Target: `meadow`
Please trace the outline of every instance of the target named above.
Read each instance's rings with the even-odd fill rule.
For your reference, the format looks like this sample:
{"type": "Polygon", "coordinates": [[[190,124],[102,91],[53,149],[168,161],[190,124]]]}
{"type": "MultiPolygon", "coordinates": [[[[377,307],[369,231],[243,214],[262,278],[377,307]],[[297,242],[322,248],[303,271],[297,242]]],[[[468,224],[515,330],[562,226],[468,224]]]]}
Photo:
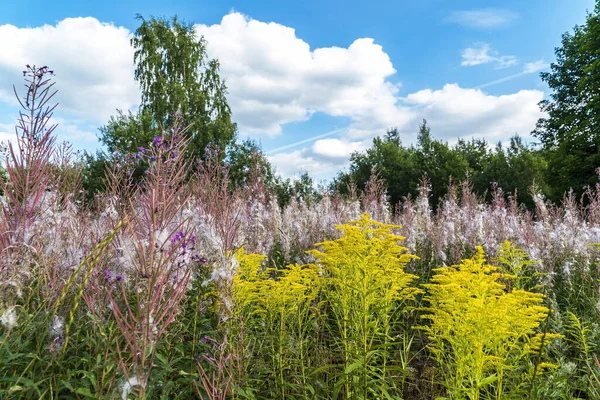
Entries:
{"type": "Polygon", "coordinates": [[[88,203],[81,192],[81,169],[68,144],[56,144],[55,126],[50,125],[52,86],[44,69],[32,69],[15,140],[6,147],[0,221],[0,399],[103,399],[600,399],[600,364],[597,357],[600,331],[600,229],[600,184],[588,188],[578,201],[571,192],[556,206],[532,191],[535,209],[528,209],[494,185],[491,203],[476,197],[468,181],[451,186],[435,211],[429,204],[431,186],[424,178],[417,197],[394,206],[388,202],[382,182],[374,174],[363,193],[323,193],[318,199],[294,200],[282,207],[264,183],[262,171],[255,165],[245,186],[231,187],[228,166],[217,147],[209,149],[203,162],[192,164],[185,155],[189,141],[177,115],[173,126],[154,138],[150,147],[114,160],[107,173],[107,190],[88,203]],[[141,180],[133,177],[141,161],[149,165],[141,180]]]}

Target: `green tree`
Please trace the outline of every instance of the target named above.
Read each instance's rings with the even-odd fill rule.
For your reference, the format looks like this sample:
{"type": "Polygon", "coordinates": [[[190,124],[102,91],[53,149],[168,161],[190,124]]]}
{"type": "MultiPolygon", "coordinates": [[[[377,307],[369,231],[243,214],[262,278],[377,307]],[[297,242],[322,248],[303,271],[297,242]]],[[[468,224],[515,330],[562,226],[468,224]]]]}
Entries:
{"type": "Polygon", "coordinates": [[[150,112],[157,124],[169,127],[176,112],[181,112],[184,126],[190,125],[189,133],[192,137],[191,147],[195,155],[202,156],[206,146],[210,143],[223,149],[234,140],[237,128],[231,119],[231,111],[226,98],[226,86],[219,74],[219,64],[217,60],[209,59],[206,50],[206,42],[203,37],[198,37],[192,25],[182,22],[175,16],[169,20],[162,18],[146,20],[138,15],[141,24],[130,41],[135,50],[134,59],[136,65],[135,78],[139,83],[142,91],[141,112],[150,112]]]}
{"type": "Polygon", "coordinates": [[[469,142],[463,139],[459,139],[454,149],[468,162],[468,178],[475,192],[483,194],[488,190],[490,185],[489,178],[484,173],[484,166],[488,164],[490,157],[490,153],[488,149],[488,144],[485,140],[473,138],[469,142]]]}
{"type": "Polygon", "coordinates": [[[267,158],[258,144],[250,139],[247,139],[242,141],[233,143],[227,148],[226,161],[229,166],[229,180],[233,187],[243,187],[249,184],[253,176],[258,176],[262,179],[265,186],[270,189],[275,185],[275,179],[273,169],[267,158]]]}
{"type": "MultiPolygon", "coordinates": [[[[138,111],[125,113],[119,110],[100,131],[99,138],[110,154],[115,153],[123,154],[137,152],[140,147],[148,147],[155,136],[160,135],[161,126],[167,128],[172,124],[175,113],[181,113],[183,126],[188,126],[187,134],[191,136],[188,155],[193,158],[202,157],[208,143],[224,149],[234,141],[237,128],[231,117],[231,111],[226,98],[226,86],[219,74],[219,64],[217,60],[209,59],[206,50],[206,42],[203,37],[198,37],[192,25],[182,22],[176,17],[170,19],[160,18],[145,19],[138,15],[141,23],[131,39],[131,44],[134,49],[135,77],[141,88],[141,103],[138,111]]],[[[84,174],[84,187],[91,195],[104,188],[103,177],[109,156],[102,152],[95,155],[85,154],[87,169],[84,174]]]]}
{"type": "Polygon", "coordinates": [[[303,172],[298,179],[293,180],[289,178],[285,179],[280,176],[275,176],[271,187],[277,198],[279,205],[283,207],[289,204],[294,199],[300,202],[311,202],[321,200],[321,195],[318,189],[316,188],[313,180],[307,172],[303,172]]]}
{"type": "Polygon", "coordinates": [[[374,170],[387,186],[387,192],[393,205],[408,196],[415,197],[418,193],[418,187],[422,179],[426,177],[431,186],[431,203],[435,208],[447,193],[449,182],[460,183],[468,178],[475,193],[490,200],[492,183],[496,183],[507,193],[518,193],[520,202],[525,202],[528,207],[533,207],[532,199],[527,194],[534,183],[545,192],[545,173],[547,164],[544,158],[544,153],[526,144],[517,136],[513,137],[507,147],[498,144],[494,150],[490,150],[486,141],[481,139],[459,140],[455,147],[434,138],[425,119],[419,128],[417,145],[409,147],[402,146],[397,128],[389,130],[384,137],[374,138],[372,147],[363,152],[356,152],[351,155],[349,172],[341,172],[337,176],[330,188],[347,195],[350,182],[354,183],[359,191],[363,191],[374,170]]]}
{"type": "Polygon", "coordinates": [[[431,196],[432,204],[436,206],[441,198],[446,194],[448,185],[451,181],[456,182],[460,182],[465,180],[469,166],[468,161],[464,158],[460,152],[452,148],[446,143],[433,139],[426,120],[423,121],[419,128],[418,143],[416,150],[416,163],[419,167],[423,176],[426,176],[431,185],[431,196]]]}
{"type": "Polygon", "coordinates": [[[539,120],[534,134],[542,143],[547,153],[549,182],[551,182],[551,197],[555,200],[560,200],[566,191],[571,187],[577,192],[581,193],[583,186],[597,182],[596,170],[600,165],[600,16],[600,1],[597,2],[594,12],[589,14],[584,25],[575,27],[572,33],[567,32],[562,37],[562,45],[555,50],[556,62],[551,64],[551,71],[542,73],[540,78],[549,85],[552,92],[550,99],[540,102],[541,109],[548,116],[539,120]]]}
{"type": "Polygon", "coordinates": [[[359,191],[363,191],[372,173],[376,172],[387,185],[387,193],[390,197],[391,204],[396,204],[406,196],[415,196],[418,192],[419,176],[420,170],[416,165],[415,152],[413,148],[406,148],[402,146],[397,129],[393,128],[388,131],[384,137],[374,137],[372,147],[363,152],[356,152],[351,155],[349,172],[342,172],[338,174],[331,186],[343,194],[348,194],[349,184],[353,182],[359,191]]]}

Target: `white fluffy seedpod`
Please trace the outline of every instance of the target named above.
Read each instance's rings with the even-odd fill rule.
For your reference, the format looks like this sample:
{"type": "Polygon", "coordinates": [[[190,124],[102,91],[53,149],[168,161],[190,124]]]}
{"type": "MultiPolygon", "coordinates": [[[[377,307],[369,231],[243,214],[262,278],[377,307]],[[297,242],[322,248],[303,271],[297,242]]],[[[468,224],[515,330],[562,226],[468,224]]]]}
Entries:
{"type": "Polygon", "coordinates": [[[58,316],[55,315],[53,321],[53,322],[50,328],[50,335],[54,337],[59,337],[64,335],[64,320],[62,317],[58,316]]]}
{"type": "Polygon", "coordinates": [[[4,311],[2,315],[0,317],[0,324],[6,328],[7,329],[11,329],[17,326],[17,315],[16,308],[13,306],[4,311]]]}
{"type": "Polygon", "coordinates": [[[140,383],[137,377],[135,376],[134,376],[125,381],[121,387],[121,399],[126,400],[131,391],[132,388],[140,385],[140,383]]]}

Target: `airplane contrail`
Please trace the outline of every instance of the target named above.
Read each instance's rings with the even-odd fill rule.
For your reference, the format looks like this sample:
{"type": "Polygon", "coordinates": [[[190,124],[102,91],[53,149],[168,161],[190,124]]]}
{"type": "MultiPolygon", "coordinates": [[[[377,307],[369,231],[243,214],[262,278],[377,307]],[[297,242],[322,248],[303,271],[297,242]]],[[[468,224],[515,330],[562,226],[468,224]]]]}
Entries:
{"type": "Polygon", "coordinates": [[[551,66],[549,65],[545,65],[544,67],[533,71],[524,70],[518,73],[501,78],[482,84],[474,87],[474,89],[479,89],[487,87],[508,81],[526,75],[539,72],[546,70],[551,66]]]}
{"type": "Polygon", "coordinates": [[[311,142],[319,139],[337,134],[347,130],[349,128],[341,128],[326,133],[310,137],[306,139],[285,145],[265,152],[266,155],[272,154],[284,150],[303,144],[311,142]]]}

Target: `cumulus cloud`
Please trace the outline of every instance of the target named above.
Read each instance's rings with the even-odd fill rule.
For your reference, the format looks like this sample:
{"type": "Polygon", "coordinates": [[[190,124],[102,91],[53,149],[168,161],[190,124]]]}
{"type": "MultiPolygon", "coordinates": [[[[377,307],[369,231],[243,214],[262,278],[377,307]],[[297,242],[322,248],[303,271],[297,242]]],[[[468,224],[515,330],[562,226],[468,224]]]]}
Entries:
{"type": "Polygon", "coordinates": [[[326,139],[317,140],[312,146],[312,152],[316,155],[318,155],[328,159],[338,159],[347,160],[352,153],[361,150],[365,147],[362,142],[354,142],[344,141],[334,138],[326,139]]]}
{"type": "Polygon", "coordinates": [[[340,163],[329,160],[320,160],[309,153],[310,149],[301,149],[283,153],[279,153],[274,155],[268,156],[269,161],[276,167],[277,173],[286,178],[290,178],[298,177],[300,173],[306,172],[313,177],[328,177],[334,174],[339,168],[340,163]]]}
{"type": "Polygon", "coordinates": [[[455,11],[446,18],[447,22],[456,23],[470,28],[485,29],[496,28],[507,25],[518,18],[518,14],[510,10],[493,8],[482,9],[455,11]]]}
{"type": "Polygon", "coordinates": [[[3,144],[7,143],[9,141],[14,141],[16,137],[14,133],[14,126],[13,126],[9,124],[0,123],[0,147],[2,143],[3,144]]]}
{"type": "MultiPolygon", "coordinates": [[[[88,129],[86,121],[81,120],[71,119],[67,119],[60,117],[52,117],[48,126],[57,124],[57,128],[53,132],[59,142],[67,141],[73,144],[74,149],[81,150],[90,150],[90,146],[97,145],[97,138],[94,132],[95,128],[88,129]]],[[[15,123],[0,123],[0,141],[5,143],[9,141],[14,142],[16,141],[15,123]]]]}
{"type": "Polygon", "coordinates": [[[47,25],[31,28],[21,28],[11,25],[0,25],[0,101],[13,102],[12,83],[18,84],[22,78],[22,71],[26,64],[41,66],[47,65],[56,72],[56,86],[59,91],[57,99],[60,103],[60,112],[66,112],[98,122],[102,123],[115,113],[115,109],[129,109],[139,101],[139,89],[133,78],[133,51],[129,43],[130,32],[125,28],[101,22],[94,18],[67,18],[54,25],[47,25]]]}
{"type": "Polygon", "coordinates": [[[536,90],[521,90],[513,94],[497,96],[490,95],[478,89],[470,89],[462,88],[456,84],[446,84],[442,89],[438,90],[427,89],[416,92],[407,96],[404,100],[406,104],[418,107],[421,111],[422,116],[430,121],[433,135],[445,139],[451,139],[474,136],[493,141],[509,137],[517,133],[523,136],[529,135],[538,119],[543,116],[537,104],[543,99],[543,92],[536,90]]]}
{"type": "Polygon", "coordinates": [[[472,47],[470,47],[463,50],[461,54],[462,59],[461,66],[474,66],[484,64],[493,63],[498,68],[504,68],[516,65],[518,61],[516,57],[511,55],[505,56],[499,55],[497,51],[493,50],[488,43],[480,43],[472,47]]]}
{"type": "Polygon", "coordinates": [[[96,134],[91,131],[96,129],[87,129],[85,121],[79,120],[68,119],[57,117],[53,117],[51,122],[58,125],[55,131],[55,133],[60,141],[66,141],[74,143],[78,147],[84,147],[89,146],[90,143],[94,143],[98,141],[96,134]]]}
{"type": "Polygon", "coordinates": [[[268,23],[255,20],[239,13],[229,13],[216,25],[196,25],[196,31],[207,39],[209,56],[220,60],[222,76],[226,79],[229,90],[229,101],[242,133],[273,136],[281,133],[283,124],[307,120],[316,112],[322,112],[332,116],[348,117],[358,125],[370,125],[365,122],[371,119],[381,120],[394,110],[398,87],[386,80],[396,72],[387,54],[372,38],[359,38],[346,48],[332,47],[311,49],[309,44],[297,37],[294,29],[274,22],[268,23]]]}

